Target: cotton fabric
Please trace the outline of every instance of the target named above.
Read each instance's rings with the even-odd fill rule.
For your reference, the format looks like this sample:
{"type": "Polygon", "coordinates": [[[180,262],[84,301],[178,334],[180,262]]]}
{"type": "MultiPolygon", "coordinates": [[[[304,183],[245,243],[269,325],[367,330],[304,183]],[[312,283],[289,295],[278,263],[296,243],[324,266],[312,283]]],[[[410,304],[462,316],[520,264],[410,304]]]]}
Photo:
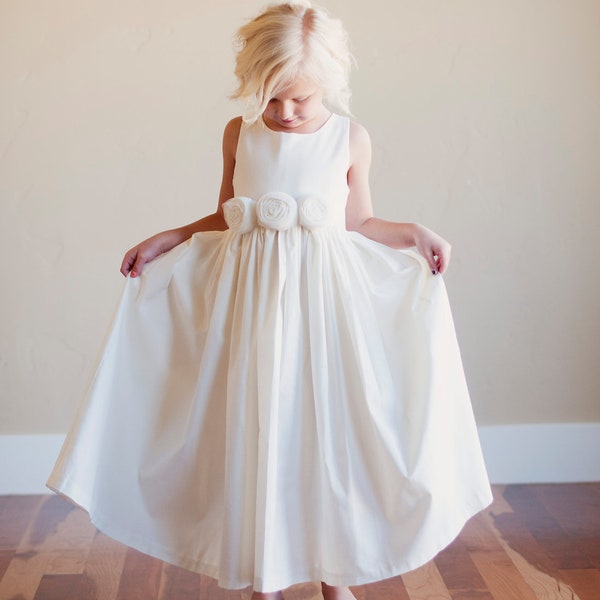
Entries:
{"type": "Polygon", "coordinates": [[[324,581],[332,585],[362,584],[403,573],[427,562],[454,539],[466,521],[492,501],[443,280],[432,274],[426,261],[414,250],[395,250],[345,229],[344,212],[348,193],[349,119],[334,114],[319,130],[310,134],[274,132],[261,123],[242,125],[237,149],[233,199],[224,208],[230,230],[199,233],[145,267],[140,278],[128,278],[98,369],[47,485],[85,507],[96,527],[119,541],[168,562],[215,577],[222,587],[275,591],[303,581],[324,581]]]}

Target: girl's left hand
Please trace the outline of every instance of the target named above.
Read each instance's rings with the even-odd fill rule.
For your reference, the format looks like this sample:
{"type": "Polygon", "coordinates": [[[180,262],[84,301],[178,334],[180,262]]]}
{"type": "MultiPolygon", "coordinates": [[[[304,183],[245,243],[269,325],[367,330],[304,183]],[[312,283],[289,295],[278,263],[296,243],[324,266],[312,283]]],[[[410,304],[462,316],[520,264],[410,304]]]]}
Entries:
{"type": "Polygon", "coordinates": [[[429,229],[421,225],[416,225],[414,235],[414,244],[427,261],[433,274],[443,274],[446,270],[450,260],[451,250],[451,246],[447,241],[437,234],[429,229]]]}

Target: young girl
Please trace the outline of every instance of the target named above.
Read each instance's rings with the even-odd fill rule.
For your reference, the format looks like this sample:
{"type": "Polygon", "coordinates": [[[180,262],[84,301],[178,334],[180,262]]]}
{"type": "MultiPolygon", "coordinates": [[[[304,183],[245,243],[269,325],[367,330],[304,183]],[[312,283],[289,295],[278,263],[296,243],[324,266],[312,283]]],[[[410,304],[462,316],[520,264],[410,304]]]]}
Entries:
{"type": "Polygon", "coordinates": [[[271,6],[239,31],[241,43],[236,65],[239,87],[235,96],[246,102],[246,113],[226,124],[223,142],[223,176],[217,212],[184,227],[160,233],[127,251],[120,269],[128,283],[98,370],[48,484],[87,509],[96,527],[124,543],[163,560],[216,578],[223,588],[254,587],[253,598],[281,598],[281,589],[303,581],[321,581],[324,598],[353,598],[347,586],[391,577],[423,565],[454,539],[468,518],[488,505],[491,498],[443,282],[450,255],[449,243],[421,225],[387,222],[372,215],[368,178],[371,150],[366,129],[338,113],[348,113],[350,58],[342,25],[317,7],[301,2],[271,6]]]}

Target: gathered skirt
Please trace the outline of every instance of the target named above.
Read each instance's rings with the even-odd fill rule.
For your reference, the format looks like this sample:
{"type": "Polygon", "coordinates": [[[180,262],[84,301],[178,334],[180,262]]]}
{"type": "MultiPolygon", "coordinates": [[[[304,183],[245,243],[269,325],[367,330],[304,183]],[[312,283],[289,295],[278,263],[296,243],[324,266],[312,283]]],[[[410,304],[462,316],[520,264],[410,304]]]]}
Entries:
{"type": "Polygon", "coordinates": [[[258,228],[243,235],[229,231],[200,233],[148,265],[139,278],[128,278],[102,357],[48,484],[86,509],[95,525],[111,537],[154,557],[216,578],[222,587],[275,591],[303,581],[325,581],[332,585],[354,585],[387,578],[413,569],[427,562],[455,538],[466,521],[492,501],[443,279],[432,274],[425,260],[414,250],[396,251],[355,233],[333,228],[312,232],[296,227],[284,232],[258,228]]]}

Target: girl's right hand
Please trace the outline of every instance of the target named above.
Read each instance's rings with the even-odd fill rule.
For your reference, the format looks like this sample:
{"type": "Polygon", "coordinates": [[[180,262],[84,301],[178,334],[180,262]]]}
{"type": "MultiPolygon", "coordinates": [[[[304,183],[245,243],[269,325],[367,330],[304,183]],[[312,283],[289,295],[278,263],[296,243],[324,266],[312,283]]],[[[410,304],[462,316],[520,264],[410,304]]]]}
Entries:
{"type": "Polygon", "coordinates": [[[127,251],[124,257],[121,265],[120,272],[125,276],[129,275],[130,277],[134,278],[140,275],[143,269],[145,264],[150,262],[163,253],[169,250],[168,243],[169,232],[162,232],[147,239],[127,251]]]}
{"type": "Polygon", "coordinates": [[[125,255],[121,265],[120,272],[125,276],[138,277],[146,264],[188,239],[194,234],[199,232],[228,229],[221,210],[216,212],[188,225],[159,233],[147,239],[130,249],[125,255]]]}

